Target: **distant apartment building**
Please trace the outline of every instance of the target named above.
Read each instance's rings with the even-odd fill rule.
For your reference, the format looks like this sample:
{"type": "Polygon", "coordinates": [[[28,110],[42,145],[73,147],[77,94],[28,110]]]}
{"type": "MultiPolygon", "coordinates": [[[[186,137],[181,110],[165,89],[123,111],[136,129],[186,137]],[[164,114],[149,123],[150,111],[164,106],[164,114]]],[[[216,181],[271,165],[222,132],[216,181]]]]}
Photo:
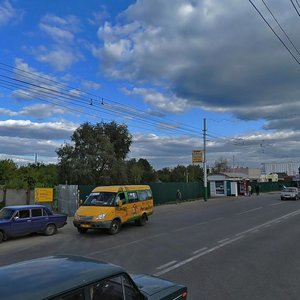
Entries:
{"type": "Polygon", "coordinates": [[[266,174],[266,175],[274,173],[285,173],[289,176],[293,176],[299,173],[300,162],[273,162],[269,163],[262,163],[261,166],[262,174],[266,174]]]}

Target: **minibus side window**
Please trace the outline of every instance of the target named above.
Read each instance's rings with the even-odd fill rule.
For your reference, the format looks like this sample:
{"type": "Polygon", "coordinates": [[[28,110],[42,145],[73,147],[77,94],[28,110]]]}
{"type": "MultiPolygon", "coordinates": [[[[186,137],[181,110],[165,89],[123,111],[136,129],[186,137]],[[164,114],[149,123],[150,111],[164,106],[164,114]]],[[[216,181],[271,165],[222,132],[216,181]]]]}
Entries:
{"type": "Polygon", "coordinates": [[[146,191],[138,191],[138,195],[139,201],[144,201],[148,199],[148,195],[146,191]]]}
{"type": "Polygon", "coordinates": [[[151,190],[147,190],[148,199],[150,199],[148,200],[152,199],[153,195],[152,197],[152,191],[151,190]]]}
{"type": "Polygon", "coordinates": [[[138,200],[138,197],[136,192],[128,192],[127,195],[128,195],[128,199],[130,203],[135,202],[139,201],[138,200]]]}
{"type": "Polygon", "coordinates": [[[117,197],[117,203],[119,199],[120,200],[121,200],[123,205],[126,204],[127,200],[126,202],[126,199],[124,191],[123,193],[119,193],[117,197]]]}

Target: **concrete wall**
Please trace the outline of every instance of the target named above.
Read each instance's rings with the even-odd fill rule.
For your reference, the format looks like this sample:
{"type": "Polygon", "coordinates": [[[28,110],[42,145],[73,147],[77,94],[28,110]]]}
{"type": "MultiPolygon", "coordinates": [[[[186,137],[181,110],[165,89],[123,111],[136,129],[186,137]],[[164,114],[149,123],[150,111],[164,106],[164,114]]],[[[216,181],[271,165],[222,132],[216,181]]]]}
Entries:
{"type": "Polygon", "coordinates": [[[28,196],[28,191],[25,189],[8,189],[4,190],[0,190],[0,206],[16,205],[20,205],[33,204],[34,202],[34,190],[30,190],[28,196]]]}

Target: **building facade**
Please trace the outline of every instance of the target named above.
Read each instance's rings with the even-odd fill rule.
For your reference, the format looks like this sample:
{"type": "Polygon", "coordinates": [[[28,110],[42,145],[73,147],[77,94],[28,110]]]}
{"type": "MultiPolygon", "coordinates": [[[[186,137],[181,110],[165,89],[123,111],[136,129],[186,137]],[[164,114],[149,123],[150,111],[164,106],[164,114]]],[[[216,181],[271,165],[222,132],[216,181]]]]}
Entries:
{"type": "Polygon", "coordinates": [[[293,176],[299,173],[300,162],[272,162],[268,163],[263,163],[261,164],[262,174],[266,174],[267,175],[273,173],[285,173],[289,176],[293,176]]]}

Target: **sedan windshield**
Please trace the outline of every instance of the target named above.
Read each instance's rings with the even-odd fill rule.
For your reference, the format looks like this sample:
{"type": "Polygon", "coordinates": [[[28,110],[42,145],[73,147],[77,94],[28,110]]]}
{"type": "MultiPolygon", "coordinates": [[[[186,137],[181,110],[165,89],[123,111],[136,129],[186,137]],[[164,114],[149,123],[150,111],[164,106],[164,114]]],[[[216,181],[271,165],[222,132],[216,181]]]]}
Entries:
{"type": "Polygon", "coordinates": [[[83,204],[83,206],[114,206],[114,201],[116,193],[110,192],[94,192],[89,195],[89,196],[85,201],[83,204]]]}
{"type": "Polygon", "coordinates": [[[4,208],[0,210],[0,219],[4,219],[7,220],[11,219],[11,218],[13,215],[15,211],[11,209],[4,208]]]}

